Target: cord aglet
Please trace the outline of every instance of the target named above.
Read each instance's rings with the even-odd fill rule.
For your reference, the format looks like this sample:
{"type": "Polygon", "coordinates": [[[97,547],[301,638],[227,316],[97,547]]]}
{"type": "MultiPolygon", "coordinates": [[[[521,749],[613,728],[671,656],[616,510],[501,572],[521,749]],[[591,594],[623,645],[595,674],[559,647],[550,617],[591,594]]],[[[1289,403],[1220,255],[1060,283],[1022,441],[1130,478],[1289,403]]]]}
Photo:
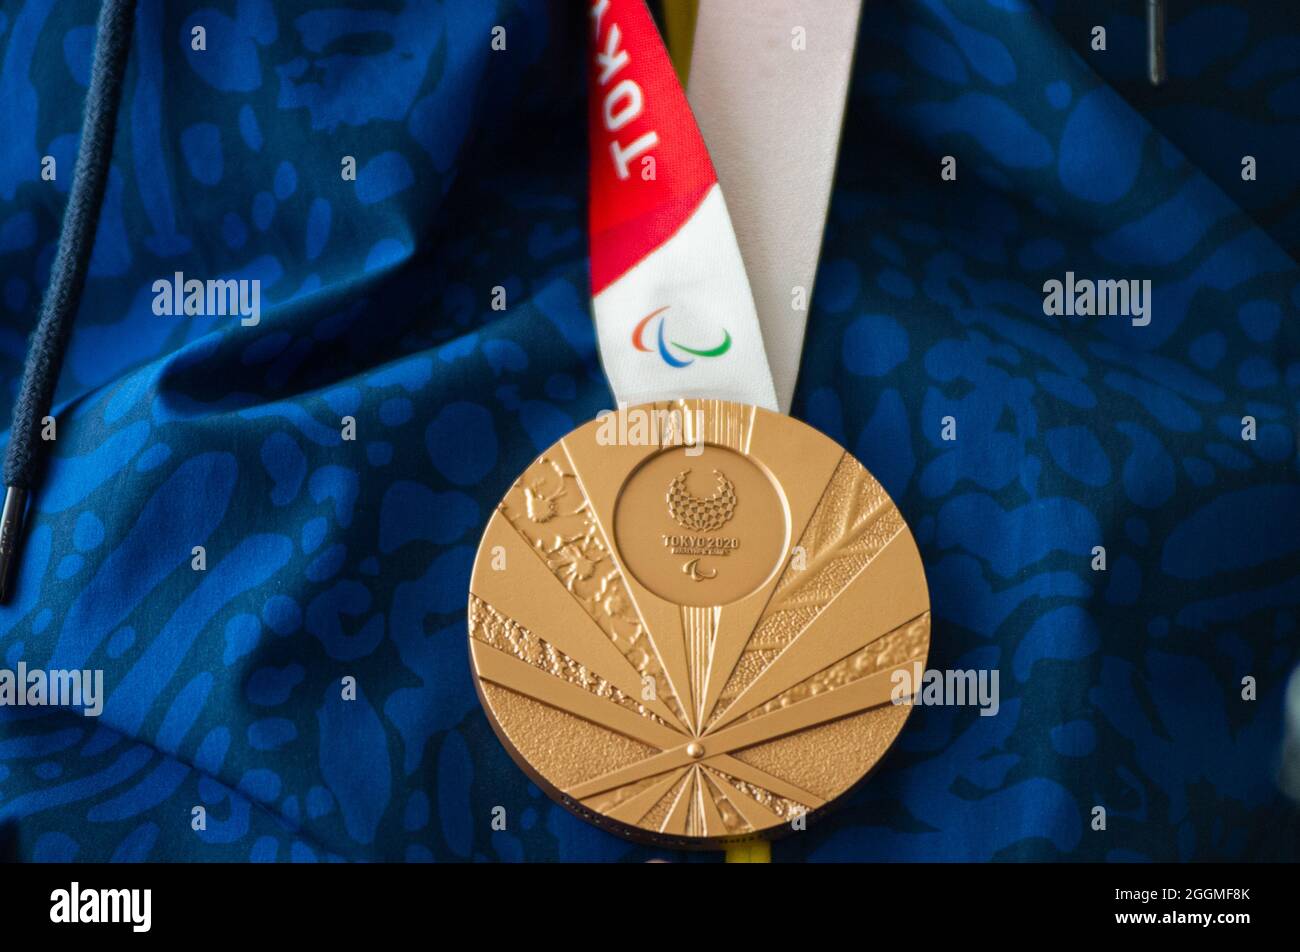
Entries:
{"type": "Polygon", "coordinates": [[[0,514],[0,605],[8,602],[11,589],[11,579],[16,568],[23,531],[27,498],[27,490],[9,485],[6,489],[3,510],[0,514]]]}
{"type": "Polygon", "coordinates": [[[1160,87],[1167,79],[1165,36],[1165,0],[1147,0],[1147,43],[1148,77],[1152,85],[1160,87]]]}

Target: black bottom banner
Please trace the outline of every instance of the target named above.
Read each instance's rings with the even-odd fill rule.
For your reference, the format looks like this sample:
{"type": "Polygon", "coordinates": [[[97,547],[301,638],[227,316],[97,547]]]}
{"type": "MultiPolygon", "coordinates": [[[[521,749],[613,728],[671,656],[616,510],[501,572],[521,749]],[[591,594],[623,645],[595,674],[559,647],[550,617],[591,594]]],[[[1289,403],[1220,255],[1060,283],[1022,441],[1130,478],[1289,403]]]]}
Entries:
{"type": "Polygon", "coordinates": [[[1230,941],[1260,927],[1272,934],[1294,923],[1294,867],[1283,865],[819,865],[730,872],[713,863],[690,863],[691,872],[648,863],[639,868],[588,866],[405,866],[63,865],[7,866],[0,873],[0,903],[6,935],[76,933],[77,939],[148,936],[203,940],[372,937],[396,929],[436,941],[464,942],[466,929],[490,942],[513,929],[595,942],[603,919],[625,936],[667,925],[691,935],[693,920],[723,916],[726,929],[762,939],[773,917],[795,924],[810,917],[822,927],[860,929],[862,940],[911,941],[967,936],[987,941],[1025,927],[1071,938],[1102,933],[1180,939],[1193,932],[1230,941]]]}

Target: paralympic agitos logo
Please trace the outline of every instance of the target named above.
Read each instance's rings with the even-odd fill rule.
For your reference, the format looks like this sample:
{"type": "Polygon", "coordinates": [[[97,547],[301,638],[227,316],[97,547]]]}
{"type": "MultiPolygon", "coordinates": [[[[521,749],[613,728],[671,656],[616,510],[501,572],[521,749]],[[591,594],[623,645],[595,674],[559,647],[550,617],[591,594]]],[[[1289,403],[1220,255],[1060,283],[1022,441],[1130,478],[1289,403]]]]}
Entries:
{"type": "Polygon", "coordinates": [[[652,311],[639,321],[632,332],[632,344],[639,351],[652,352],[652,348],[645,342],[645,330],[652,320],[658,318],[657,330],[654,335],[658,354],[667,365],[677,368],[685,367],[693,363],[696,358],[714,358],[725,354],[730,348],[732,340],[728,331],[723,329],[723,339],[720,344],[706,349],[694,348],[673,340],[667,339],[665,331],[666,319],[663,315],[670,307],[665,306],[652,311]],[[675,351],[690,355],[690,357],[680,357],[675,351]]]}

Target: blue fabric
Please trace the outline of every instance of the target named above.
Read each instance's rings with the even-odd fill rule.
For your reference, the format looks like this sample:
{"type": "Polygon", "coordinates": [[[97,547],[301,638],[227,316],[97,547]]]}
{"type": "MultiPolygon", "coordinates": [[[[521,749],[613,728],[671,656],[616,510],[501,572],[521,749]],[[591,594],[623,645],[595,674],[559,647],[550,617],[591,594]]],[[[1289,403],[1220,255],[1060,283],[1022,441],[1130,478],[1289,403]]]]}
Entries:
{"type": "MultiPolygon", "coordinates": [[[[583,17],[577,6],[519,0],[399,3],[364,10],[250,0],[197,5],[141,0],[99,234],[58,395],[58,441],[32,516],[15,601],[0,611],[0,666],[103,667],[109,703],[98,721],[65,710],[0,708],[0,854],[35,860],[640,859],[663,854],[604,835],[545,799],[510,761],[481,714],[467,670],[464,610],[469,563],[487,513],[535,453],[612,401],[599,367],[586,297],[583,17]],[[152,282],[175,274],[262,280],[262,321],[154,315],[152,282]],[[490,50],[492,26],[506,26],[507,52],[490,50]],[[340,700],[342,678],[356,678],[357,701],[340,700]],[[194,26],[206,27],[207,50],[190,49],[194,26]],[[206,830],[191,829],[193,807],[207,808],[206,830]],[[342,417],[356,419],[356,441],[341,439],[342,417]],[[344,156],[356,157],[357,181],[341,177],[344,156]]],[[[776,845],[776,859],[1296,859],[1295,813],[1274,790],[1284,680],[1297,661],[1300,525],[1295,419],[1300,407],[1300,191],[1300,24],[1292,4],[1171,8],[1169,86],[1146,87],[1140,3],[1102,0],[1087,6],[1007,0],[909,0],[865,7],[845,137],[794,411],[852,449],[893,493],[920,540],[934,603],[933,666],[1000,668],[1001,714],[921,707],[878,772],[836,813],[776,845]],[[1153,322],[1043,316],[1041,286],[1065,273],[1155,281],[1153,322]],[[1106,53],[1087,47],[1094,22],[1108,28],[1106,53]],[[1259,180],[1241,182],[1241,155],[1257,156],[1259,180]],[[958,181],[940,181],[941,156],[958,157],[958,181]],[[1107,546],[1107,571],[1090,570],[1092,546],[1107,546]],[[1240,439],[1244,415],[1257,418],[1258,439],[1240,439]],[[1107,808],[1107,830],[1090,829],[1093,807],[1107,808]],[[941,439],[942,417],[957,419],[957,441],[941,439]],[[1257,680],[1257,700],[1240,699],[1245,676],[1257,680]]],[[[53,251],[76,149],[97,5],[87,0],[6,0],[0,9],[0,355],[6,418],[53,251]],[[41,156],[57,158],[56,181],[41,181],[41,156]]]]}

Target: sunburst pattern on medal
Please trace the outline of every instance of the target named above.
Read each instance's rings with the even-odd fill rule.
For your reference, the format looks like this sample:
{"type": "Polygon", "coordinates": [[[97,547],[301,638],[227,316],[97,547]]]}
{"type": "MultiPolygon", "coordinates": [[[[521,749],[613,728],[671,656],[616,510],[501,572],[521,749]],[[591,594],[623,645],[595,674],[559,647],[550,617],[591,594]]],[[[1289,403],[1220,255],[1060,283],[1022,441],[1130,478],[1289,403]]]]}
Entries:
{"type": "Polygon", "coordinates": [[[494,728],[523,767],[550,792],[571,806],[646,834],[705,845],[770,830],[823,805],[856,783],[879,759],[900,730],[908,708],[893,703],[894,671],[925,660],[929,638],[929,607],[919,555],[903,519],[878,482],[844,450],[802,424],[743,405],[691,400],[677,405],[709,439],[763,463],[785,494],[793,541],[783,567],[753,594],[726,606],[681,606],[655,595],[624,570],[610,532],[612,506],[628,473],[658,447],[597,446],[590,423],[550,448],[512,486],[488,525],[470,584],[469,626],[475,677],[494,728]]]}

